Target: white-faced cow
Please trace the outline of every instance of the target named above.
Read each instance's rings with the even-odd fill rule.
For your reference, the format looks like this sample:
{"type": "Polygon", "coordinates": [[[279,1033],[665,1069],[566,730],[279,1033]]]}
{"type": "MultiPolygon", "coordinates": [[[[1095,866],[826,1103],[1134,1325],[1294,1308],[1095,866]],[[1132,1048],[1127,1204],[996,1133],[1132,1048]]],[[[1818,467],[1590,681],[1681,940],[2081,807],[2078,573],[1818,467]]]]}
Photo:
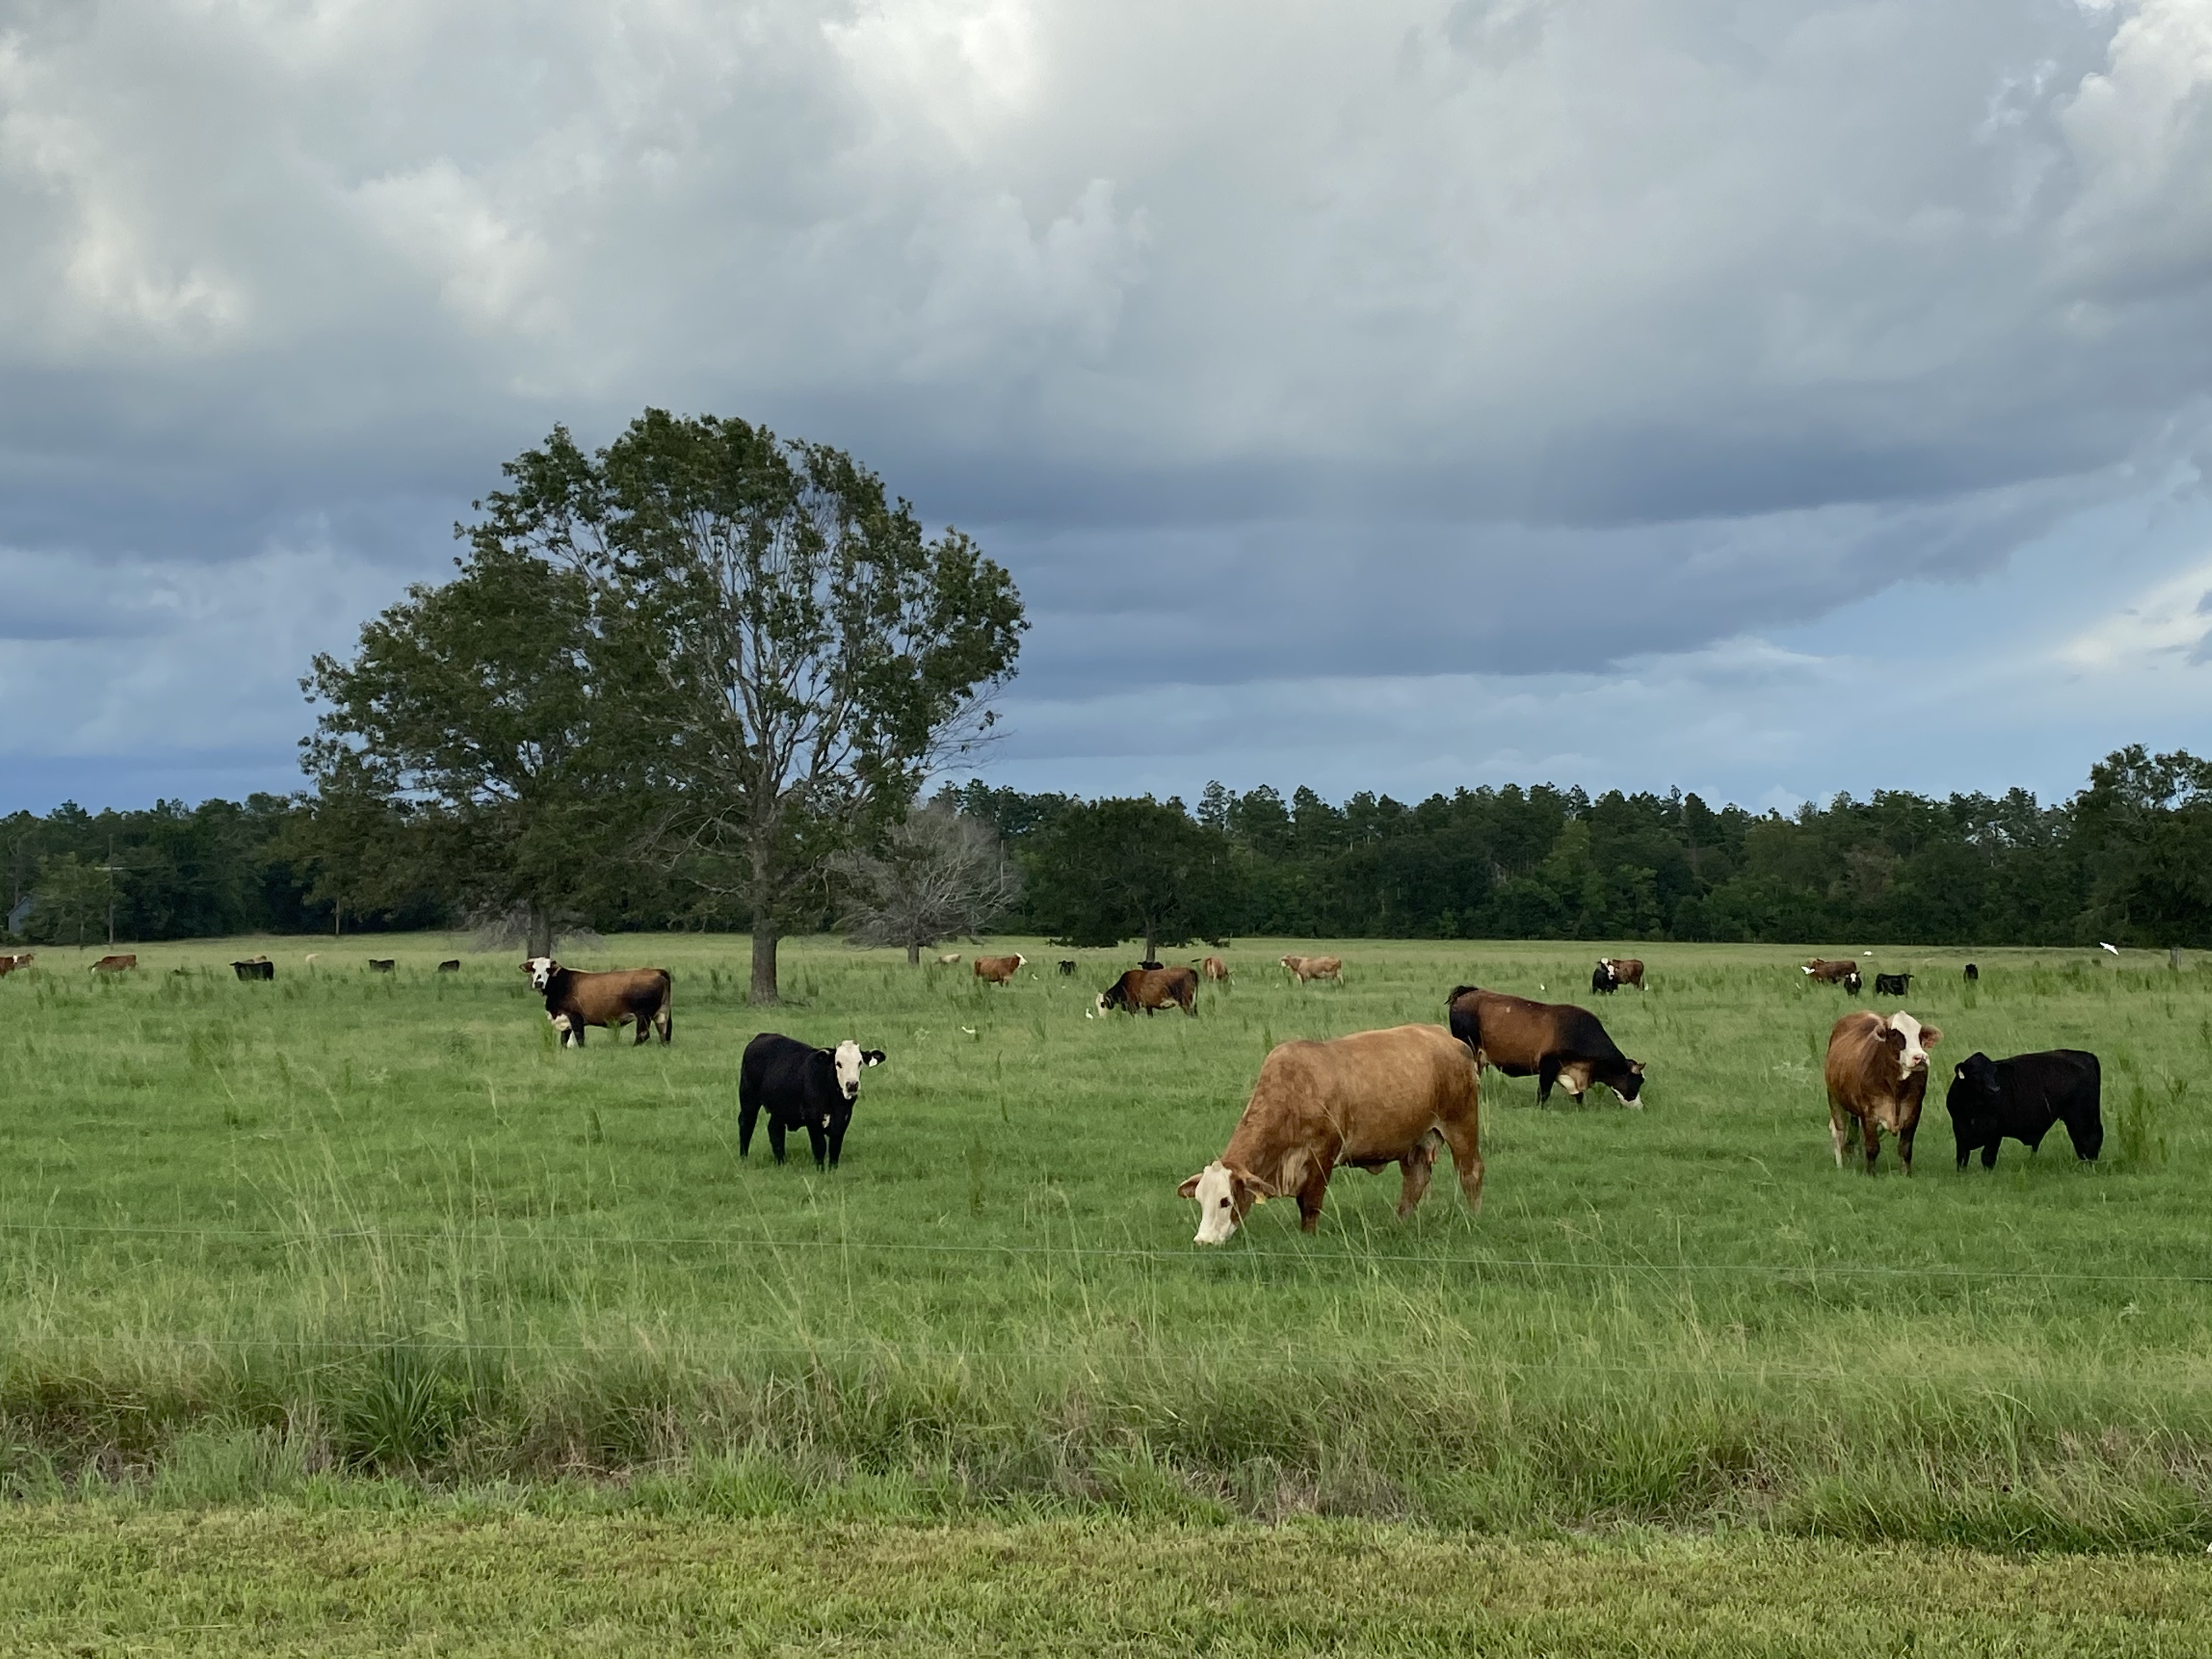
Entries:
{"type": "Polygon", "coordinates": [[[90,971],[96,974],[109,974],[135,969],[138,964],[137,956],[134,953],[104,955],[90,965],[90,971]]]}
{"type": "Polygon", "coordinates": [[[1640,992],[1644,990],[1644,963],[1639,958],[1599,958],[1593,975],[1592,990],[1602,994],[1608,994],[1624,986],[1632,986],[1640,992]]]}
{"type": "Polygon", "coordinates": [[[862,1050],[854,1040],[843,1040],[833,1049],[817,1048],[778,1033],[763,1032],[748,1043],[740,1066],[739,1157],[747,1157],[759,1114],[767,1112],[769,1146],[778,1164],[786,1161],[786,1133],[802,1128],[807,1133],[817,1168],[836,1168],[860,1086],[860,1073],[885,1060],[883,1050],[862,1050]]]}
{"type": "Polygon", "coordinates": [[[1802,965],[1802,971],[1815,982],[1839,985],[1853,996],[1859,994],[1863,982],[1858,965],[1853,961],[1815,958],[1802,965]]]}
{"type": "Polygon", "coordinates": [[[1571,1005],[1540,1003],[1513,995],[1463,986],[1455,988],[1448,1000],[1449,1028],[1479,1059],[1508,1076],[1538,1078],[1538,1103],[1547,1103],[1554,1084],[1564,1085],[1578,1105],[1592,1084],[1604,1084],[1626,1104],[1640,1109],[1644,1065],[1624,1055],[1593,1013],[1571,1005]]]}
{"type": "Polygon", "coordinates": [[[973,965],[974,977],[987,982],[1004,985],[1010,982],[1020,968],[1025,964],[1026,957],[1018,953],[1014,955],[976,957],[973,965]]]}
{"type": "Polygon", "coordinates": [[[1317,979],[1331,980],[1340,985],[1342,965],[1340,958],[1334,956],[1313,956],[1287,955],[1280,958],[1280,964],[1301,984],[1317,979]]]}
{"type": "Polygon", "coordinates": [[[1843,1016],[1832,1027],[1824,1067],[1834,1152],[1838,1169],[1854,1142],[1863,1137],[1865,1169],[1870,1176],[1875,1169],[1881,1133],[1886,1129],[1896,1136],[1900,1164],[1909,1176],[1915,1133],[1922,1113],[1928,1076],[1928,1050],[1941,1042],[1942,1031],[1903,1012],[1886,1017],[1863,1009],[1843,1016]]]}
{"type": "Polygon", "coordinates": [[[1373,1172],[1395,1162],[1402,1171],[1399,1216],[1409,1215],[1428,1188],[1437,1150],[1447,1145],[1469,1207],[1480,1212],[1484,1168],[1480,1151],[1479,1091],[1474,1059],[1466,1047],[1442,1026],[1417,1024],[1349,1036],[1329,1042],[1293,1041],[1276,1046],[1265,1059],[1246,1108],[1220,1158],[1181,1184],[1178,1194],[1200,1204],[1199,1243],[1218,1244],[1231,1237],[1254,1206],[1269,1197],[1296,1196],[1304,1231],[1316,1230],[1333,1170],[1346,1164],[1373,1172]]]}
{"type": "Polygon", "coordinates": [[[15,954],[0,954],[0,978],[17,969],[27,966],[33,958],[34,953],[19,953],[15,954]]]}
{"type": "Polygon", "coordinates": [[[547,1016],[564,1046],[584,1047],[586,1028],[595,1025],[611,1030],[628,1022],[635,1023],[635,1046],[643,1044],[654,1029],[665,1045],[672,1040],[672,977],[666,969],[653,968],[602,972],[581,972],[563,967],[550,957],[538,957],[521,964],[533,988],[544,994],[547,1016]]]}
{"type": "Polygon", "coordinates": [[[1096,999],[1094,1014],[1103,1014],[1116,1008],[1133,1015],[1140,1009],[1148,1015],[1171,1006],[1181,1007],[1187,1015],[1195,1017],[1196,975],[1190,968],[1178,966],[1170,968],[1131,968],[1096,999]]]}

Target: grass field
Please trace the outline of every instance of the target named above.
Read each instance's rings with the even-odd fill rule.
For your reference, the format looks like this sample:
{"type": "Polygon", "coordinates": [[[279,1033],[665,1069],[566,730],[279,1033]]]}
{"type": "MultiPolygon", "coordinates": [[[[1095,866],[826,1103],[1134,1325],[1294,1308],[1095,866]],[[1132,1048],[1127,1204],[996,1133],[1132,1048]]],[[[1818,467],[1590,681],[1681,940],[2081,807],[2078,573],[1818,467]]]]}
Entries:
{"type": "Polygon", "coordinates": [[[1940,1099],[1923,1126],[1917,1175],[1838,1173],[1829,1147],[1818,1058],[1843,996],[1806,985],[1788,948],[1648,946],[1652,988],[1600,1010],[1625,1050],[1648,1063],[1647,1109],[1535,1107],[1530,1082],[1486,1082],[1486,1209],[1471,1218],[1446,1177],[1409,1224],[1394,1218],[1396,1175],[1340,1174],[1317,1236],[1275,1203],[1218,1252],[1192,1246],[1194,1211],[1172,1188],[1220,1149],[1269,1043],[1436,1017],[1456,981],[1585,1000],[1591,947],[1346,942],[1344,988],[1285,984],[1273,942],[1238,942],[1233,989],[1201,994],[1200,1018],[1084,1018],[1120,957],[1087,952],[1073,981],[1050,974],[1051,948],[1018,940],[1042,969],[1004,989],[821,940],[786,946],[787,1006],[765,1020],[744,1004],[742,939],[621,939],[581,967],[659,963],[676,973],[675,1045],[561,1052],[510,957],[475,957],[441,976],[441,937],[145,946],[137,975],[94,981],[66,949],[0,982],[0,1471],[25,1503],[125,1487],[149,1501],[291,1504],[341,1478],[398,1474],[448,1491],[586,1490],[621,1513],[994,1525],[1010,1516],[1118,1517],[1152,1528],[1305,1516],[1520,1534],[1641,1524],[1994,1551],[2203,1551],[2212,1540],[2212,1261],[2206,1249],[2208,1137],[2193,1084],[2212,1053],[2212,975],[2070,953],[1981,952],[1978,991],[1959,983],[1960,955],[1892,949],[1880,965],[1923,974],[1905,1005],[1947,1032],[1936,1059],[2087,1045],[2106,1058],[2106,1157],[2077,1167],[2063,1137],[1957,1175],[1940,1099]],[[737,1058],[762,1026],[880,1047],[837,1172],[735,1156],[737,1058]],[[258,949],[277,959],[274,984],[238,984],[225,963],[258,949]]]}

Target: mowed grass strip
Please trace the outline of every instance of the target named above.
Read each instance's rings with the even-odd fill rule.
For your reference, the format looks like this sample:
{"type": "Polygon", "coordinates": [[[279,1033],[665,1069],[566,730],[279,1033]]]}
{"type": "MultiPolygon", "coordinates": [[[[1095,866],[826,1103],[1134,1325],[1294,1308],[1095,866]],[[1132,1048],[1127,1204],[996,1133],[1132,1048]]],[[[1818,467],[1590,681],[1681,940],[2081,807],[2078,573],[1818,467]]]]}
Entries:
{"type": "Polygon", "coordinates": [[[1095,1522],[918,1528],[586,1516],[485,1516],[268,1508],[147,1515],[75,1505],[17,1511],[0,1556],[0,1615],[15,1653],[497,1655],[756,1653],[1114,1655],[1279,1653],[1688,1656],[2181,1656],[2212,1648],[2212,1574],[2197,1560],[2049,1557],[2027,1562],[1936,1547],[1857,1547],[1738,1534],[1513,1541],[1457,1538],[1369,1523],[1195,1528],[1095,1522]]]}
{"type": "Polygon", "coordinates": [[[2205,1249],[2203,1070],[2212,1054],[2212,975],[2076,953],[1984,952],[1971,990],[1958,952],[1885,950],[1868,966],[1920,975],[1904,1005],[1946,1031],[1913,1178],[1834,1169],[1819,1073],[1827,1027],[1850,1000],[1796,972],[1808,948],[1647,946],[1651,990],[1590,999],[1592,946],[1304,941],[1346,957],[1346,986],[1294,986],[1274,963],[1287,942],[1239,942],[1229,989],[1201,991],[1199,1017],[1085,1017],[1126,957],[1010,940],[1032,963],[1011,987],[818,940],[786,946],[787,1008],[746,1006],[743,939],[618,939],[576,966],[665,965],[676,974],[675,1044],[560,1050],[514,958],[465,957],[445,938],[218,942],[144,947],[136,975],[95,978],[61,950],[0,984],[0,1474],[27,1495],[157,1469],[185,1436],[245,1433],[280,1471],[398,1470],[430,1481],[635,1476],[713,1455],[766,1460],[801,1489],[896,1477],[920,1511],[956,1516],[1007,1501],[1122,1506],[1163,1488],[1203,1514],[1340,1514],[1484,1525],[1747,1521],[1810,1533],[2046,1548],[2200,1548],[2212,1539],[2212,1255],[2205,1249]],[[1534,1106],[1532,1082],[1486,1079],[1486,1209],[1473,1218],[1448,1179],[1402,1224],[1394,1176],[1339,1175],[1317,1235],[1272,1204],[1226,1249],[1199,1250],[1176,1184],[1220,1150],[1270,1043],[1437,1018],[1460,981],[1590,1004],[1648,1073],[1647,1108],[1534,1106]],[[1951,1060],[2053,1046],[2093,1047],[2106,1058],[2106,1157],[2078,1167],[2063,1136],[1955,1174],[1940,1092],[1951,1060]],[[738,1057],[759,1029],[879,1047],[838,1172],[736,1157],[738,1057]],[[237,983],[227,962],[267,951],[276,981],[237,983]]]}

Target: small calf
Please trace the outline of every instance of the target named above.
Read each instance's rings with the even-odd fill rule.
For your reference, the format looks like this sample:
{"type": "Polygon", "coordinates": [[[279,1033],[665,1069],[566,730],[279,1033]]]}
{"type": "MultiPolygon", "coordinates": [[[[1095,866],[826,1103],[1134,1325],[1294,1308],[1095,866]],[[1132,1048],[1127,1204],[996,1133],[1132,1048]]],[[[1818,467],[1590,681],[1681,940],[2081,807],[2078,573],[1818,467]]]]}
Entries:
{"type": "Polygon", "coordinates": [[[1946,1102],[1953,1123],[1958,1168],[1964,1170],[1970,1152],[1979,1149],[1984,1169],[1994,1169],[2001,1140],[2008,1137],[2025,1143],[2033,1152],[2054,1123],[2063,1121],[2077,1158],[2091,1162],[2099,1157],[2104,1135],[2100,1107],[2100,1063],[2094,1052],[2063,1049],[2026,1054],[1997,1061],[1978,1051],[1956,1066],[1946,1102]]]}
{"type": "Polygon", "coordinates": [[[786,1133],[799,1127],[806,1131],[817,1168],[836,1168],[860,1087],[860,1071],[884,1062],[882,1050],[862,1050],[854,1040],[842,1041],[834,1050],[816,1048],[778,1033],[763,1032],[750,1042],[741,1060],[739,1140],[740,1158],[747,1157],[758,1116],[765,1109],[771,1151],[778,1164],[786,1161],[786,1133]]]}
{"type": "Polygon", "coordinates": [[[1057,964],[1058,974],[1063,977],[1074,975],[1078,970],[1078,963],[1072,959],[1060,959],[1057,964]]]}

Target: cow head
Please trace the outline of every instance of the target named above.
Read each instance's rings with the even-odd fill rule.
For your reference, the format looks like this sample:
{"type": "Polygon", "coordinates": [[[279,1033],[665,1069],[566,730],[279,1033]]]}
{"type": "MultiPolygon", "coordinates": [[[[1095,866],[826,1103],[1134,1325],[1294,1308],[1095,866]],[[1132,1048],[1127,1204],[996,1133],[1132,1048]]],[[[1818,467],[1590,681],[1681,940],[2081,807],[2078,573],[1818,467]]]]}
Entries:
{"type": "Polygon", "coordinates": [[[1178,1196],[1197,1200],[1200,1212],[1199,1229],[1193,1242],[1203,1244],[1219,1244],[1231,1237],[1254,1206],[1265,1198],[1277,1195],[1274,1189],[1246,1170],[1216,1160],[1178,1186],[1178,1196]]]}
{"type": "Polygon", "coordinates": [[[1131,1005],[1126,976],[1097,995],[1095,1000],[1094,1014],[1101,1015],[1114,1008],[1127,1008],[1131,1005]]]}
{"type": "Polygon", "coordinates": [[[830,1054],[838,1091],[843,1101],[849,1104],[856,1100],[860,1085],[860,1073],[863,1069],[882,1064],[886,1055],[881,1050],[862,1050],[855,1041],[848,1039],[840,1042],[830,1054]]]}
{"type": "Polygon", "coordinates": [[[560,969],[556,958],[548,956],[530,957],[521,966],[524,972],[529,975],[532,988],[542,993],[547,989],[553,976],[560,969]]]}
{"type": "Polygon", "coordinates": [[[1937,1027],[1924,1026],[1912,1016],[1900,1011],[1882,1023],[1877,1036],[1898,1063],[1899,1081],[1909,1080],[1915,1073],[1924,1073],[1928,1064],[1927,1050],[1940,1042],[1942,1034],[1937,1027]]]}
{"type": "Polygon", "coordinates": [[[1617,1083],[1613,1085],[1616,1092],[1625,1103],[1639,1104],[1640,1091],[1644,1073],[1644,1061],[1631,1060],[1617,1083]]]}

